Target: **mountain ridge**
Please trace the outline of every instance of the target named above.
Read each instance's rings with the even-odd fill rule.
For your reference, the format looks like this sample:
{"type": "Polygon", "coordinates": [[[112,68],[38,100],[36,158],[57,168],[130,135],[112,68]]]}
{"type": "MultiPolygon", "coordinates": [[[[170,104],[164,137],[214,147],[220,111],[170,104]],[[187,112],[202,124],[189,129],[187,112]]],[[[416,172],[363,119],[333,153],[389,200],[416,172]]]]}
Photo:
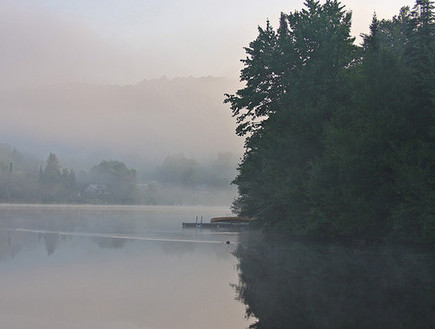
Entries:
{"type": "Polygon", "coordinates": [[[26,150],[26,140],[35,153],[46,152],[47,146],[53,145],[53,152],[62,153],[63,149],[80,157],[85,153],[105,151],[111,156],[130,154],[142,155],[151,158],[161,158],[170,153],[184,153],[196,156],[200,156],[221,151],[241,152],[242,142],[234,133],[235,123],[228,108],[223,102],[225,93],[233,93],[238,87],[238,82],[227,78],[203,77],[197,78],[189,77],[168,79],[163,77],[159,79],[143,80],[133,85],[97,85],[81,83],[72,83],[11,90],[0,90],[0,112],[4,123],[0,135],[0,141],[26,150]]]}

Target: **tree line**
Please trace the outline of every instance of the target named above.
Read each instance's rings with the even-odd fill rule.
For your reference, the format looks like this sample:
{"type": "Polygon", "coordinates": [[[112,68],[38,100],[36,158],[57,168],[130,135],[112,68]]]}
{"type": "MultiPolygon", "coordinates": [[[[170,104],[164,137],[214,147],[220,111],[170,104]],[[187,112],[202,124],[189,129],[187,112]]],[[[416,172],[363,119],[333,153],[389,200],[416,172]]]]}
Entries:
{"type": "Polygon", "coordinates": [[[27,158],[15,149],[10,152],[4,146],[1,151],[0,172],[0,202],[24,203],[108,203],[125,204],[134,203],[135,199],[136,177],[136,170],[127,168],[123,162],[117,161],[102,161],[87,172],[80,172],[78,177],[73,169],[63,168],[56,154],[50,153],[46,161],[36,169],[38,160],[27,158]],[[92,190],[91,186],[99,186],[100,190],[92,190]]]}
{"type": "Polygon", "coordinates": [[[23,155],[17,150],[4,145],[0,145],[0,202],[25,203],[85,203],[108,204],[162,204],[199,203],[207,201],[206,197],[219,199],[218,203],[224,204],[222,200],[230,201],[227,196],[231,181],[235,175],[235,167],[239,157],[229,152],[220,153],[213,159],[202,163],[181,154],[175,155],[168,155],[161,164],[153,167],[144,165],[140,170],[129,168],[123,161],[103,160],[88,170],[76,170],[63,167],[55,153],[50,153],[45,162],[23,155]],[[198,195],[204,196],[199,199],[198,195]]]}
{"type": "Polygon", "coordinates": [[[362,45],[357,45],[350,33],[351,15],[339,1],[326,0],[322,5],[319,1],[306,0],[302,10],[281,15],[278,28],[274,29],[268,20],[265,28],[259,27],[258,37],[245,48],[247,54],[240,77],[245,86],[226,98],[237,121],[236,134],[245,137],[245,152],[234,181],[238,188],[239,196],[233,204],[233,210],[241,215],[255,217],[257,225],[266,229],[283,230],[295,236],[325,238],[387,239],[431,243],[435,242],[435,151],[434,147],[435,85],[435,28],[433,2],[428,0],[418,0],[413,8],[403,7],[394,18],[379,20],[374,14],[368,35],[362,35],[362,45]]]}

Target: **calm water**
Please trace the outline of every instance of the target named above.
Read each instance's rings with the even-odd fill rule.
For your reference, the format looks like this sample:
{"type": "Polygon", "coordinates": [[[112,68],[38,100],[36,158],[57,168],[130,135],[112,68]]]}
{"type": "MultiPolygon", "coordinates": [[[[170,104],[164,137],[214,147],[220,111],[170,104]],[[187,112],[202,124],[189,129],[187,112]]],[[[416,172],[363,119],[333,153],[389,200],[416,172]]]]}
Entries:
{"type": "Polygon", "coordinates": [[[239,266],[241,281],[238,286],[239,298],[245,302],[249,313],[257,317],[253,328],[259,329],[435,329],[435,250],[393,245],[321,243],[307,242],[285,239],[271,235],[250,232],[247,236],[243,232],[240,237],[243,243],[239,243],[236,254],[239,259],[239,266]]]}
{"type": "Polygon", "coordinates": [[[181,223],[202,215],[207,222],[212,216],[229,215],[228,209],[207,207],[123,207],[101,206],[26,206],[0,205],[0,329],[43,329],[51,328],[74,329],[222,329],[243,329],[252,324],[259,329],[387,329],[404,329],[435,328],[435,250],[388,246],[364,246],[312,243],[287,240],[254,232],[223,232],[182,228],[181,223]],[[245,319],[245,310],[252,318],[245,319]]]}
{"type": "Polygon", "coordinates": [[[245,318],[245,306],[235,299],[237,291],[230,285],[238,283],[237,261],[233,254],[239,238],[238,233],[205,231],[181,229],[182,221],[194,221],[195,216],[202,216],[208,221],[210,217],[230,214],[225,208],[153,207],[67,206],[22,206],[0,205],[0,328],[17,329],[61,328],[66,329],[105,329],[216,328],[239,329],[248,327],[249,323],[245,318]]]}

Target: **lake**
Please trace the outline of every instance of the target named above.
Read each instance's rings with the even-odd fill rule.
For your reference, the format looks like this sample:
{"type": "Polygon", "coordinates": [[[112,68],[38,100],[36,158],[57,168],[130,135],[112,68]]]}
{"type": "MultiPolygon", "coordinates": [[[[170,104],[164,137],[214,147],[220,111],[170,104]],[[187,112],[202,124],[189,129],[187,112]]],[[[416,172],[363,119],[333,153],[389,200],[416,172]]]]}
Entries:
{"type": "Polygon", "coordinates": [[[257,329],[330,329],[435,328],[435,254],[433,249],[414,248],[406,246],[327,243],[300,241],[257,232],[231,232],[182,228],[182,222],[193,222],[198,215],[208,222],[211,217],[230,215],[230,210],[220,207],[82,206],[16,205],[0,205],[0,328],[15,329],[61,328],[66,329],[215,329],[244,329],[251,325],[257,329]]]}
{"type": "Polygon", "coordinates": [[[239,297],[247,306],[248,313],[258,319],[252,327],[256,329],[423,329],[435,328],[435,256],[434,249],[399,245],[367,243],[361,241],[357,243],[306,241],[284,238],[275,234],[264,234],[250,231],[246,236],[242,232],[236,254],[239,260],[240,282],[237,287],[239,297]]]}
{"type": "Polygon", "coordinates": [[[239,329],[248,327],[252,320],[245,319],[245,305],[236,300],[237,294],[233,285],[238,283],[237,260],[233,254],[239,239],[239,233],[192,229],[182,229],[181,223],[195,221],[195,216],[204,216],[204,222],[215,216],[224,216],[230,214],[229,209],[216,207],[158,207],[136,206],[62,206],[28,205],[0,205],[0,328],[17,329],[61,328],[66,329],[115,329],[214,328],[239,329]]]}

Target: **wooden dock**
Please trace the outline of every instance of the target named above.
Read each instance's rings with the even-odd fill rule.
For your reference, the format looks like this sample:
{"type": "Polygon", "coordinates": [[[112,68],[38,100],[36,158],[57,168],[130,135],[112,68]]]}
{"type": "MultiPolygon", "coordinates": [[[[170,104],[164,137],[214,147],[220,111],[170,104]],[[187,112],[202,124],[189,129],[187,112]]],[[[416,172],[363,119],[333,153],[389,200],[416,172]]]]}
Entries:
{"type": "Polygon", "coordinates": [[[233,229],[240,229],[248,227],[249,223],[233,223],[229,222],[223,223],[199,223],[201,222],[195,223],[183,222],[182,225],[183,228],[190,228],[211,229],[218,229],[222,228],[233,229]]]}

